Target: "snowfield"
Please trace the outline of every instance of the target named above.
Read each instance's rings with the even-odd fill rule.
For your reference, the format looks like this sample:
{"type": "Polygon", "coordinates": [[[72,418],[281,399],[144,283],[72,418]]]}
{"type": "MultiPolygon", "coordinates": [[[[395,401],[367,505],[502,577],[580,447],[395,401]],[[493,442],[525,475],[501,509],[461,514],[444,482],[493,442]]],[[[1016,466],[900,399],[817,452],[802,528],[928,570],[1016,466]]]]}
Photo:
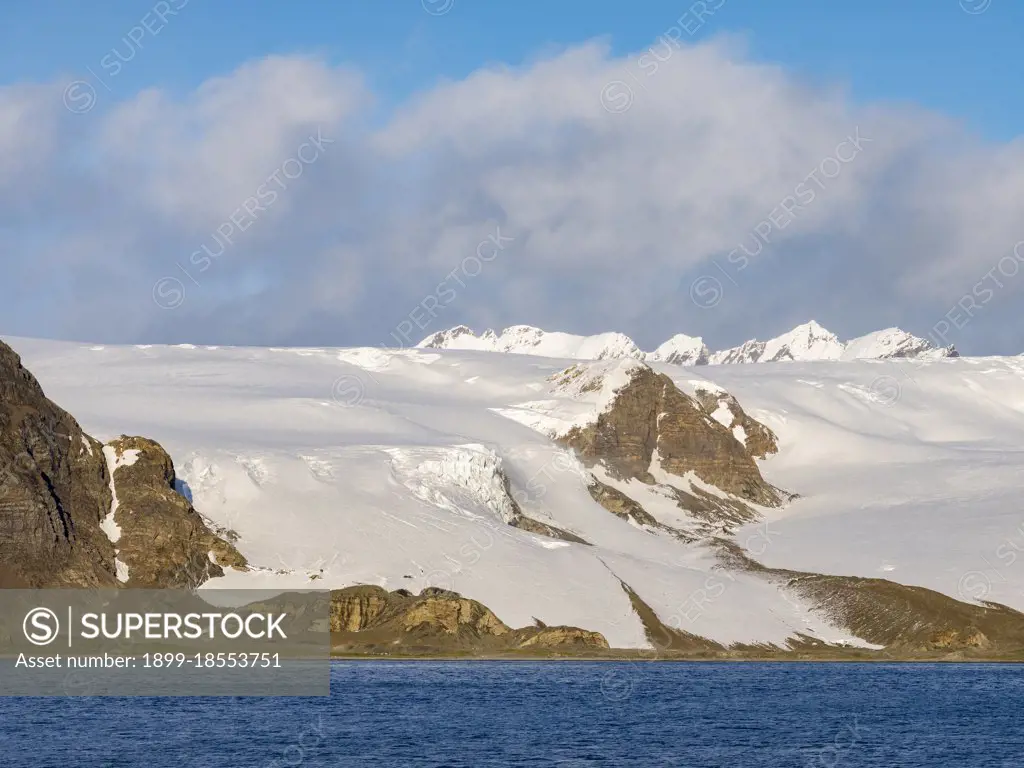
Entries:
{"type": "MultiPolygon", "coordinates": [[[[579,360],[448,349],[289,349],[176,346],[103,346],[12,338],[11,344],[54,400],[100,440],[133,433],[158,440],[174,457],[182,487],[202,515],[240,535],[236,545],[255,568],[208,582],[207,588],[339,587],[366,583],[393,589],[449,588],[481,601],[509,625],[568,624],[603,633],[613,647],[647,647],[643,628],[620,584],[626,582],[670,625],[723,642],[781,642],[798,630],[831,641],[860,642],[825,624],[804,605],[758,578],[721,569],[709,549],[644,529],[608,512],[589,497],[586,469],[546,434],[592,419],[609,395],[602,387],[576,392],[547,380],[579,360]],[[589,546],[537,535],[507,525],[516,505],[525,515],[583,538],[589,546]]],[[[718,386],[735,395],[746,412],[778,433],[780,453],[759,465],[767,480],[802,497],[738,532],[735,540],[766,565],[827,573],[880,577],[935,589],[960,599],[990,599],[1024,610],[1023,514],[1017,501],[1024,476],[1024,358],[953,358],[929,360],[814,361],[690,367],[650,362],[685,391],[718,386]]],[[[685,528],[685,515],[667,498],[635,481],[615,484],[663,522],[685,528]]],[[[604,360],[610,377],[636,361],[604,360]]]]}

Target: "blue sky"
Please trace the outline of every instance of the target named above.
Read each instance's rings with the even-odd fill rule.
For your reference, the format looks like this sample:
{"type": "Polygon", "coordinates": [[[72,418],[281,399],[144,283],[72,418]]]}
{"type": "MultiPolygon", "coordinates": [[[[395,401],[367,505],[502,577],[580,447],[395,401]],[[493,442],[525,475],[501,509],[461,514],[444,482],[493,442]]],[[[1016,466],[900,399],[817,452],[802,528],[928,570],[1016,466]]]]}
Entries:
{"type": "Polygon", "coordinates": [[[1024,295],[1024,245],[1024,156],[1020,99],[1024,5],[1003,0],[936,0],[770,3],[757,0],[598,2],[427,0],[280,3],[198,0],[75,3],[43,0],[0,5],[6,45],[0,51],[0,221],[9,280],[0,286],[0,333],[118,341],[272,344],[385,344],[456,280],[470,256],[500,228],[513,243],[413,332],[421,337],[461,322],[481,329],[523,323],[580,333],[619,330],[652,347],[677,331],[704,336],[713,348],[775,335],[812,318],[846,338],[894,325],[974,353],[1024,352],[1018,309],[1024,295]],[[227,222],[314,136],[328,136],[298,177],[243,235],[227,222]],[[780,215],[816,172],[838,168],[793,218],[780,215]],[[193,255],[225,226],[236,235],[216,262],[193,255]],[[758,254],[737,269],[736,249],[744,242],[758,254]],[[116,305],[117,324],[104,317],[116,305]]]}
{"type": "MultiPolygon", "coordinates": [[[[243,61],[273,53],[315,52],[335,63],[354,63],[366,69],[381,96],[398,100],[443,78],[460,78],[490,62],[520,64],[543,52],[603,36],[617,55],[642,50],[686,11],[693,2],[660,0],[626,3],[603,0],[518,0],[511,2],[456,0],[447,13],[431,17],[416,0],[374,0],[266,2],[190,0],[157,36],[143,39],[140,51],[116,86],[127,91],[144,87],[192,88],[211,75],[229,71],[243,61]]],[[[958,117],[981,135],[1004,140],[1021,134],[1023,106],[1010,95],[1024,76],[1024,51],[1020,44],[1024,21],[1024,3],[995,0],[982,13],[968,14],[956,0],[890,0],[765,2],[761,0],[727,0],[692,36],[696,40],[723,33],[743,34],[753,58],[778,64],[811,81],[847,86],[856,99],[913,102],[958,117]]],[[[41,0],[30,3],[4,3],[0,15],[6,34],[0,57],[0,75],[5,81],[40,80],[63,74],[83,74],[112,49],[130,50],[122,39],[155,4],[149,0],[79,3],[68,0],[41,0]]],[[[980,8],[987,0],[964,0],[980,8]]]]}

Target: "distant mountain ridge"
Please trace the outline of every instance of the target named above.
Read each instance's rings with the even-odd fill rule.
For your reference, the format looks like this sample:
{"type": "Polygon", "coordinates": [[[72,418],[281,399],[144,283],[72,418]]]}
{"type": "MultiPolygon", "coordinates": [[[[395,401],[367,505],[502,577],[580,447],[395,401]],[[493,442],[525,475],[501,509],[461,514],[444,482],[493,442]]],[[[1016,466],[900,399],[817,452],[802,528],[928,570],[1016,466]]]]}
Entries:
{"type": "Polygon", "coordinates": [[[960,356],[954,346],[938,347],[929,341],[894,327],[867,334],[845,342],[812,319],[786,333],[766,341],[750,340],[736,347],[712,352],[700,338],[678,333],[651,352],[645,352],[626,335],[614,332],[585,336],[559,332],[548,332],[532,326],[518,325],[506,328],[499,334],[490,329],[478,336],[467,326],[462,325],[430,335],[416,346],[423,348],[491,351],[574,359],[602,359],[629,358],[650,362],[663,362],[681,365],[727,364],[765,362],[911,358],[916,359],[938,359],[960,356]]]}

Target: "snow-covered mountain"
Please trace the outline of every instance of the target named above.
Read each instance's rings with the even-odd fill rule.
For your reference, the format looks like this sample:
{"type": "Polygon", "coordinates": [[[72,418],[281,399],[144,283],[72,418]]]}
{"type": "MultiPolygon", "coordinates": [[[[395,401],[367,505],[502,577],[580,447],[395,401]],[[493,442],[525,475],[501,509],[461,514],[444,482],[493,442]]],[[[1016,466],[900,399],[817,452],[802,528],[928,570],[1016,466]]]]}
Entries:
{"type": "MultiPolygon", "coordinates": [[[[227,531],[249,567],[208,581],[203,588],[300,588],[375,585],[391,590],[442,587],[483,603],[510,627],[567,625],[601,633],[613,647],[647,647],[650,638],[624,584],[668,626],[720,643],[781,643],[796,636],[866,645],[888,642],[870,620],[852,630],[848,612],[881,606],[885,626],[919,626],[922,614],[905,614],[914,594],[899,585],[931,589],[923,603],[956,605],[946,616],[977,618],[982,598],[1024,610],[1024,569],[1013,566],[1021,538],[1017,510],[1024,456],[1024,362],[1019,358],[925,359],[908,378],[897,361],[794,361],[786,365],[681,367],[664,361],[554,359],[450,350],[300,349],[99,346],[16,339],[10,341],[51,398],[70,410],[89,433],[105,440],[126,432],[156,438],[175,460],[181,485],[213,530],[227,531]],[[890,602],[871,603],[870,590],[881,583],[890,602]]],[[[830,345],[818,333],[793,335],[785,342],[792,357],[830,345]]]]}
{"type": "Polygon", "coordinates": [[[417,344],[418,348],[491,351],[574,359],[591,359],[626,358],[683,365],[724,364],[763,362],[909,358],[918,359],[935,359],[960,356],[953,346],[937,347],[927,340],[908,333],[898,328],[885,329],[845,342],[813,320],[768,341],[750,340],[736,347],[714,352],[709,351],[701,338],[677,334],[651,352],[643,352],[629,337],[619,333],[605,333],[589,336],[547,331],[524,325],[513,326],[497,334],[490,329],[478,336],[464,325],[434,334],[417,344]]]}
{"type": "Polygon", "coordinates": [[[959,356],[954,347],[936,347],[930,342],[894,327],[861,336],[847,342],[841,360],[864,359],[879,359],[900,358],[933,359],[959,356]]]}
{"type": "Polygon", "coordinates": [[[489,351],[519,354],[529,354],[548,357],[597,360],[612,358],[644,359],[644,353],[630,338],[620,333],[605,333],[588,336],[557,332],[548,332],[531,326],[517,325],[504,329],[500,335],[489,329],[478,337],[467,326],[460,326],[434,334],[416,345],[421,348],[489,351]]]}
{"type": "Polygon", "coordinates": [[[898,328],[891,328],[875,332],[845,342],[813,320],[795,328],[789,332],[764,342],[752,340],[739,346],[711,354],[709,362],[713,364],[764,362],[910,358],[917,359],[935,359],[959,356],[954,347],[937,348],[930,341],[912,335],[898,328]]]}
{"type": "Polygon", "coordinates": [[[827,330],[813,320],[795,328],[789,332],[764,342],[751,340],[738,347],[717,352],[710,357],[711,364],[762,362],[828,360],[840,360],[846,347],[834,333],[827,330]]]}
{"type": "Polygon", "coordinates": [[[709,362],[710,352],[700,337],[692,337],[682,334],[676,334],[653,351],[645,355],[644,359],[650,362],[663,362],[681,365],[703,365],[709,362]]]}

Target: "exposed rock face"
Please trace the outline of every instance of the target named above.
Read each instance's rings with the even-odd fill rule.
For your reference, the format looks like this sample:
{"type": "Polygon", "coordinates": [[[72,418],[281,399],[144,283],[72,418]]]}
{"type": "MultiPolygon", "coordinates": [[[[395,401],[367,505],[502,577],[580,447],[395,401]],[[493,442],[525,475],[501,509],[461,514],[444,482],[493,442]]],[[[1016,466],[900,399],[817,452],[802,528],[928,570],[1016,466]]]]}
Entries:
{"type": "Polygon", "coordinates": [[[618,517],[632,522],[641,527],[656,528],[660,526],[659,522],[643,508],[643,506],[620,491],[599,481],[591,475],[588,489],[592,498],[607,510],[618,517]]]}
{"type": "Polygon", "coordinates": [[[635,360],[578,362],[548,377],[550,399],[530,401],[497,412],[540,432],[572,450],[574,457],[593,470],[587,483],[592,497],[609,511],[643,528],[666,531],[683,539],[728,533],[730,525],[754,520],[760,515],[751,503],[776,506],[793,497],[765,482],[749,449],[743,423],[751,432],[750,444],[760,457],[775,449],[775,436],[764,426],[748,416],[723,389],[723,401],[734,409],[715,404],[711,415],[699,401],[679,390],[670,378],[635,360]],[[636,494],[620,482],[632,479],[654,487],[653,493],[673,500],[694,522],[680,530],[676,519],[663,526],[643,507],[646,489],[636,494]]]}
{"type": "Polygon", "coordinates": [[[799,596],[812,602],[830,622],[848,629],[857,636],[892,650],[924,651],[988,648],[995,644],[1010,649],[1020,649],[1024,643],[1024,615],[1000,605],[977,606],[961,602],[929,589],[895,583],[887,580],[812,574],[790,580],[787,585],[799,596]]]}
{"type": "MultiPolygon", "coordinates": [[[[719,496],[696,486],[687,492],[671,486],[662,486],[675,500],[678,506],[691,514],[696,520],[701,521],[696,530],[702,536],[715,535],[720,533],[731,534],[733,526],[742,525],[759,519],[759,515],[749,506],[736,498],[719,496]]],[[[792,495],[780,491],[780,496],[785,500],[791,499],[792,495]]]]}
{"type": "Polygon", "coordinates": [[[651,607],[627,584],[620,582],[629,599],[635,612],[643,624],[647,638],[653,646],[656,653],[667,653],[680,652],[688,654],[724,650],[723,646],[708,639],[665,624],[651,607]]]}
{"type": "Polygon", "coordinates": [[[628,383],[617,389],[611,405],[598,415],[596,421],[583,427],[574,427],[559,441],[575,450],[586,460],[603,463],[611,473],[624,478],[633,477],[648,483],[655,482],[650,470],[656,456],[664,471],[681,477],[692,471],[702,481],[745,500],[768,506],[778,506],[785,496],[764,480],[754,460],[726,427],[709,417],[699,403],[679,390],[669,377],[641,365],[631,372],[628,383]]]}
{"type": "MultiPolygon", "coordinates": [[[[642,505],[619,490],[601,482],[591,475],[589,479],[588,489],[592,498],[608,511],[617,516],[649,531],[663,531],[689,544],[698,538],[687,532],[663,523],[659,521],[646,511],[642,505]]],[[[666,492],[678,494],[677,499],[688,511],[700,506],[701,501],[673,487],[666,492]]],[[[750,508],[740,504],[745,511],[751,512],[750,508]]],[[[714,532],[720,532],[717,527],[714,532]]]]}
{"type": "Polygon", "coordinates": [[[936,651],[1017,651],[1024,646],[1024,613],[993,603],[978,605],[963,602],[927,588],[905,585],[882,579],[827,575],[764,567],[752,559],[733,541],[718,540],[723,560],[729,567],[760,575],[810,603],[831,624],[845,629],[858,637],[897,653],[908,654],[936,651]]]}
{"type": "Polygon", "coordinates": [[[509,633],[509,628],[488,609],[480,603],[463,598],[456,594],[437,589],[421,592],[420,599],[414,602],[401,616],[401,623],[404,630],[410,632],[426,627],[451,635],[456,635],[463,629],[480,636],[492,635],[498,637],[509,633]]]}
{"type": "Polygon", "coordinates": [[[352,587],[332,593],[331,616],[331,632],[358,632],[373,626],[388,608],[390,593],[380,587],[364,586],[362,587],[352,587]]]}
{"type": "Polygon", "coordinates": [[[777,437],[771,429],[746,414],[735,397],[723,390],[704,389],[698,386],[695,393],[696,398],[706,412],[725,426],[744,445],[751,456],[763,459],[778,452],[777,437]]]}
{"type": "Polygon", "coordinates": [[[335,647],[350,651],[392,648],[397,645],[428,650],[454,650],[497,651],[527,648],[583,648],[608,649],[608,643],[601,634],[572,627],[556,627],[538,626],[514,630],[507,626],[484,605],[453,592],[437,588],[426,588],[417,597],[404,590],[389,592],[377,586],[358,586],[332,591],[331,626],[335,647]]]}
{"type": "Polygon", "coordinates": [[[560,540],[587,545],[589,546],[589,542],[578,536],[562,529],[536,520],[520,513],[517,517],[512,520],[509,524],[513,527],[539,535],[541,535],[560,540]]]}
{"type": "Polygon", "coordinates": [[[500,637],[513,631],[482,604],[462,597],[456,593],[437,588],[425,588],[418,597],[404,590],[390,592],[376,586],[358,586],[332,592],[331,621],[331,632],[363,632],[371,630],[389,630],[403,637],[435,637],[459,640],[475,640],[485,636],[500,637]]]}
{"type": "Polygon", "coordinates": [[[0,558],[6,573],[5,581],[33,587],[62,586],[114,586],[115,578],[113,547],[99,526],[110,505],[109,479],[100,444],[84,433],[74,419],[46,397],[36,379],[21,365],[20,357],[0,341],[0,558]]]}
{"type": "Polygon", "coordinates": [[[107,445],[119,460],[112,472],[116,504],[114,520],[120,530],[120,538],[116,541],[117,559],[127,567],[128,577],[126,586],[147,588],[196,587],[211,578],[223,575],[223,567],[246,568],[246,561],[230,543],[212,533],[187,499],[175,490],[175,473],[172,459],[159,444],[146,438],[122,436],[107,445]]]}
{"type": "Polygon", "coordinates": [[[515,631],[515,635],[519,642],[518,648],[561,648],[608,649],[608,643],[600,633],[584,630],[573,627],[557,626],[559,627],[547,627],[529,628],[515,631]]]}

